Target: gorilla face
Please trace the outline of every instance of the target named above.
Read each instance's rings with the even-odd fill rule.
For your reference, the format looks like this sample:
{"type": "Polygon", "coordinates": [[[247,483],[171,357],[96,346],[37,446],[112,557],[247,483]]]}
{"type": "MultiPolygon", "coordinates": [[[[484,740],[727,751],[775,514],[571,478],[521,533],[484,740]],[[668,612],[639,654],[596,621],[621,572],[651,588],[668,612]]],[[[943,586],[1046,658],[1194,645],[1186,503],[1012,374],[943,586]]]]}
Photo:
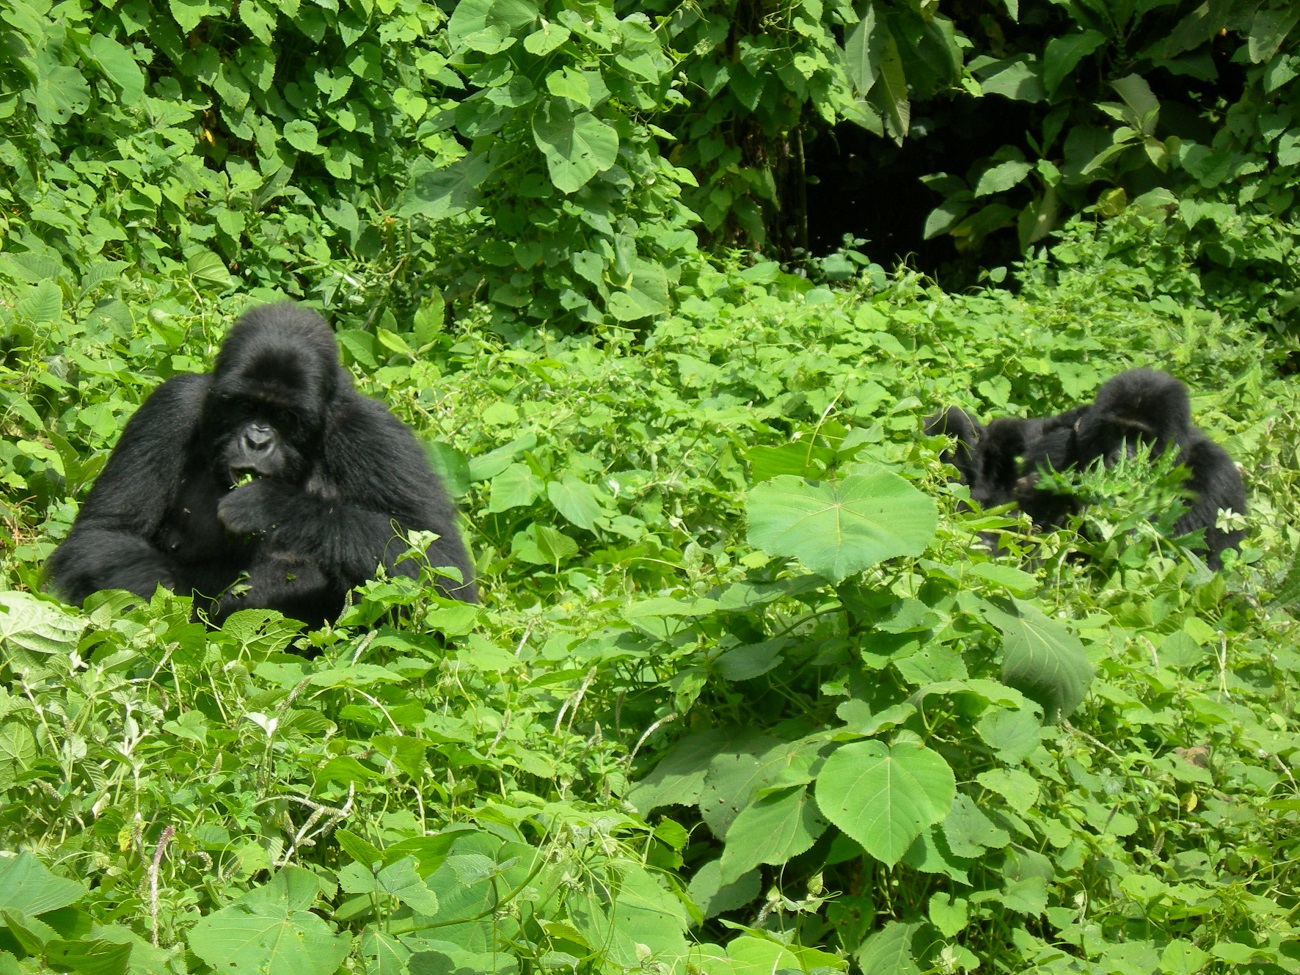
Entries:
{"type": "Polygon", "coordinates": [[[310,476],[314,458],[319,458],[325,427],[339,383],[337,353],[333,341],[325,342],[314,318],[283,314],[269,321],[258,320],[256,330],[246,321],[234,326],[214,365],[212,386],[204,405],[203,436],[211,451],[214,475],[219,483],[230,488],[251,479],[270,479],[302,486],[310,476]]]}

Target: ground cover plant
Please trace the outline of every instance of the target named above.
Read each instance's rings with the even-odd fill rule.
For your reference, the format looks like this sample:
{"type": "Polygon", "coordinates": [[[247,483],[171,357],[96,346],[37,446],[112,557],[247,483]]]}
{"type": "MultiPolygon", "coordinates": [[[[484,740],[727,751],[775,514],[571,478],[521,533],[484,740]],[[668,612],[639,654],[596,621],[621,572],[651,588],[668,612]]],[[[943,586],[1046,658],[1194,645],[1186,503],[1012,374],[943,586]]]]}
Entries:
{"type": "Polygon", "coordinates": [[[947,296],[914,276],[870,271],[836,291],[766,264],[699,269],[703,294],[653,330],[503,341],[470,319],[446,328],[436,301],[388,332],[336,320],[358,381],[419,430],[466,510],[486,605],[452,605],[402,578],[372,582],[338,625],[308,634],[272,614],[239,614],[215,634],[190,621],[187,601],[163,594],[143,608],[103,595],[80,614],[36,593],[40,566],[126,416],[160,376],[201,365],[246,296],[136,275],[5,284],[6,526],[0,773],[5,964],[16,970],[161,971],[704,970],[1274,971],[1291,967],[1295,644],[1296,400],[1248,326],[1136,299],[1102,251],[1088,273],[1008,292],[947,296]],[[1145,525],[1159,485],[1088,509],[1089,534],[1033,537],[1014,514],[962,512],[920,418],[937,402],[960,402],[977,412],[1048,412],[1060,398],[1081,399],[1120,367],[1154,360],[1187,378],[1199,421],[1247,463],[1253,527],[1239,560],[1212,576],[1145,525]],[[995,558],[977,544],[977,531],[1000,531],[1007,554],[995,558]],[[368,628],[396,606],[405,620],[368,628]]]}

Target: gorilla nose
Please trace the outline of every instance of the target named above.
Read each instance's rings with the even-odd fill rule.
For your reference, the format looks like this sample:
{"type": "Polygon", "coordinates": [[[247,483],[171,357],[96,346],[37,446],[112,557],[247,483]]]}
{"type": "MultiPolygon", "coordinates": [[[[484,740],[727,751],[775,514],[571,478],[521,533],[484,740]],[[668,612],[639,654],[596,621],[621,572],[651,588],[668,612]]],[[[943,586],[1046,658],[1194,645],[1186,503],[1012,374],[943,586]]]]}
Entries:
{"type": "Polygon", "coordinates": [[[274,440],[274,434],[270,427],[262,424],[250,424],[243,433],[244,446],[251,451],[260,452],[267,450],[272,444],[274,440]]]}

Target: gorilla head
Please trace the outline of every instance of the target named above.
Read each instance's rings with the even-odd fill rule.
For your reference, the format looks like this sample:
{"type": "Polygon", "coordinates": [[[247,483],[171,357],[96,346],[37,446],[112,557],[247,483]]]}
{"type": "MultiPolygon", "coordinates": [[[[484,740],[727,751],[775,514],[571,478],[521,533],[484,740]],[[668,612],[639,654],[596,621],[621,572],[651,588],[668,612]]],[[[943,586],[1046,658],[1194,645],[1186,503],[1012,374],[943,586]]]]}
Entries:
{"type": "Polygon", "coordinates": [[[1150,445],[1154,454],[1162,453],[1170,444],[1184,445],[1188,440],[1192,429],[1188,391],[1181,382],[1164,372],[1143,368],[1122,373],[1109,380],[1099,389],[1095,400],[1077,422],[1077,456],[1073,459],[1082,467],[1100,459],[1110,466],[1122,456],[1131,456],[1138,441],[1150,445]]]}
{"type": "Polygon", "coordinates": [[[214,474],[229,487],[249,478],[266,478],[302,485],[311,466],[304,449],[319,445],[338,388],[350,382],[340,372],[335,340],[322,319],[308,310],[288,305],[263,307],[249,312],[231,329],[215,361],[211,387],[205,400],[201,421],[204,441],[213,452],[214,474]]]}

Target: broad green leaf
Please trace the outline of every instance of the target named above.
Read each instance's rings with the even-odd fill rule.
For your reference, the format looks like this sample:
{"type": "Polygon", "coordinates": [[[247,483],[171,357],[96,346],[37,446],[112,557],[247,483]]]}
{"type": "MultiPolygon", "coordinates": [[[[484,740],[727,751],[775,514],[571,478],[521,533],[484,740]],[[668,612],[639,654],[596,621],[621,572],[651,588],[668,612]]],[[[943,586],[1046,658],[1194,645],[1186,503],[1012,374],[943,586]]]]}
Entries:
{"type": "Polygon", "coordinates": [[[1119,94],[1132,113],[1132,121],[1134,128],[1150,135],[1154,128],[1155,121],[1158,116],[1160,104],[1146,80],[1139,75],[1133,74],[1111,82],[1112,86],[1119,94]]]}
{"type": "Polygon", "coordinates": [[[411,971],[408,961],[412,953],[396,935],[377,930],[372,925],[367,925],[362,932],[360,940],[360,950],[367,963],[364,970],[369,975],[410,975],[411,971]]]}
{"type": "Polygon", "coordinates": [[[878,29],[877,6],[868,3],[862,17],[849,33],[845,41],[844,50],[845,69],[856,94],[860,97],[870,92],[879,74],[884,40],[887,35],[887,28],[878,29]]]}
{"type": "Polygon", "coordinates": [[[946,818],[955,798],[955,779],[951,768],[938,753],[915,742],[901,742],[890,747],[875,739],[844,744],[829,755],[817,778],[816,799],[824,815],[875,858],[890,866],[895,865],[925,828],[946,818]]]}
{"type": "Polygon", "coordinates": [[[744,458],[750,465],[752,482],[756,484],[780,475],[792,475],[816,480],[821,477],[835,458],[835,452],[830,448],[817,445],[810,440],[806,442],[787,443],[779,446],[757,445],[745,451],[744,458]]]}
{"type": "Polygon", "coordinates": [[[693,805],[701,800],[710,768],[718,757],[729,754],[754,754],[765,753],[783,744],[780,740],[752,729],[729,726],[689,734],[671,746],[648,775],[642,778],[630,791],[627,798],[643,815],[662,805],[673,804],[693,805]]]}
{"type": "Polygon", "coordinates": [[[431,916],[438,914],[439,904],[436,894],[426,885],[417,872],[418,861],[413,857],[408,857],[385,866],[376,873],[359,863],[349,864],[339,871],[338,875],[341,888],[348,893],[364,893],[370,895],[387,895],[395,898],[419,913],[431,916]]]}
{"type": "MultiPolygon", "coordinates": [[[[919,921],[910,922],[890,921],[881,929],[867,938],[855,955],[863,975],[920,975],[922,969],[918,964],[919,948],[914,942],[924,932],[925,924],[919,921]]],[[[928,961],[924,967],[925,972],[933,969],[928,961]]]]}
{"type": "Polygon", "coordinates": [[[1041,740],[1041,726],[1039,720],[1029,709],[1010,710],[1001,708],[991,708],[976,721],[976,729],[982,738],[1003,762],[1017,764],[1038,748],[1041,740]]]}
{"type": "Polygon", "coordinates": [[[1047,45],[1044,56],[1043,85],[1049,97],[1054,95],[1059,85],[1074,69],[1082,59],[1095,51],[1105,43],[1105,36],[1097,30],[1086,29],[1081,32],[1051,39],[1047,45]]]}
{"type": "MultiPolygon", "coordinates": [[[[530,430],[513,440],[486,453],[471,458],[469,464],[471,481],[490,480],[496,478],[513,464],[519,456],[533,449],[538,442],[536,434],[530,430]]],[[[487,406],[481,413],[485,425],[506,427],[512,429],[519,425],[519,411],[511,404],[505,401],[498,401],[487,406]]]]}
{"type": "Polygon", "coordinates": [[[791,743],[763,734],[740,738],[734,746],[715,756],[710,763],[699,804],[703,819],[715,836],[725,838],[739,815],[755,798],[759,789],[781,784],[780,777],[790,766],[793,753],[799,749],[791,743]]]}
{"type": "Polygon", "coordinates": [[[442,481],[449,494],[453,497],[462,497],[469,490],[470,478],[468,459],[464,453],[451,445],[441,441],[426,443],[426,453],[434,470],[442,481]]]}
{"type": "Polygon", "coordinates": [[[55,278],[51,277],[30,288],[25,288],[20,291],[21,297],[16,304],[16,311],[26,321],[36,323],[57,323],[62,316],[62,309],[63,294],[55,278]]]}
{"type": "Polygon", "coordinates": [[[1274,57],[1300,20],[1300,9],[1290,3],[1285,9],[1275,9],[1268,6],[1262,6],[1255,13],[1250,26],[1248,37],[1248,52],[1251,62],[1257,64],[1263,63],[1274,57]]]}
{"type": "MultiPolygon", "coordinates": [[[[770,938],[743,935],[730,940],[725,947],[725,956],[707,962],[699,968],[701,972],[722,975],[788,975],[796,973],[843,971],[843,962],[822,952],[793,945],[784,945],[770,938]]],[[[704,945],[701,950],[721,951],[716,946],[704,945]]]]}
{"type": "Polygon", "coordinates": [[[578,544],[558,530],[548,525],[532,524],[525,530],[514,535],[511,544],[511,553],[531,564],[557,566],[579,552],[578,544]]]}
{"type": "Polygon", "coordinates": [[[348,934],[335,933],[329,924],[309,909],[320,886],[308,872],[299,868],[287,868],[266,886],[252,891],[238,902],[200,919],[189,931],[188,942],[191,950],[207,964],[231,975],[332,975],[347,956],[351,947],[351,938],[348,934]],[[303,878],[284,874],[308,874],[303,878]]]}
{"type": "Polygon", "coordinates": [[[284,137],[294,148],[303,152],[316,153],[320,150],[317,127],[310,121],[298,119],[286,123],[283,130],[284,137]]]}
{"type": "MultiPolygon", "coordinates": [[[[241,138],[253,138],[253,130],[242,123],[235,122],[232,117],[238,112],[242,112],[249,102],[251,97],[250,85],[238,64],[228,61],[222,63],[213,82],[213,88],[226,107],[228,123],[241,138]]],[[[296,124],[292,122],[288,126],[296,124]]]]}
{"type": "Polygon", "coordinates": [[[515,507],[530,505],[540,496],[544,487],[542,480],[525,463],[513,463],[499,474],[492,478],[488,509],[491,513],[500,513],[515,507]]]}
{"type": "Polygon", "coordinates": [[[749,524],[748,541],[769,555],[793,557],[834,584],[890,557],[921,555],[937,528],[937,510],[934,502],[897,475],[884,471],[863,475],[851,475],[838,482],[818,482],[787,475],[772,478],[750,489],[746,506],[749,524]]]}
{"type": "MultiPolygon", "coordinates": [[[[23,724],[12,722],[0,726],[0,772],[10,776],[4,781],[13,782],[12,776],[16,771],[29,769],[40,756],[37,749],[35,739],[30,730],[23,724]]],[[[4,775],[0,775],[0,779],[4,779],[4,775]]]]}
{"type": "Polygon", "coordinates": [[[44,946],[44,959],[51,968],[76,972],[80,975],[127,975],[133,947],[130,942],[116,942],[100,939],[72,940],[55,939],[46,942],[44,946]]]}
{"type": "Polygon", "coordinates": [[[545,154],[552,183],[564,193],[575,193],[594,176],[612,166],[617,156],[619,142],[616,130],[588,112],[571,113],[562,99],[553,98],[545,101],[533,118],[532,126],[535,144],[545,154]]]}
{"type": "Polygon", "coordinates": [[[901,861],[903,865],[924,873],[941,874],[963,885],[971,884],[966,862],[954,855],[948,846],[940,824],[935,824],[922,830],[906,851],[901,861]]]}
{"type": "Polygon", "coordinates": [[[14,590],[0,593],[0,647],[6,651],[16,647],[36,653],[48,655],[56,654],[67,655],[75,649],[86,624],[84,618],[72,615],[55,603],[26,592],[14,590]]]}
{"type": "Polygon", "coordinates": [[[961,196],[948,199],[931,211],[926,220],[923,230],[924,238],[928,240],[952,230],[971,210],[971,194],[965,190],[961,196]]]}
{"type": "Polygon", "coordinates": [[[550,481],[547,486],[548,497],[553,506],[569,521],[578,526],[589,531],[595,527],[595,522],[603,513],[595,489],[570,473],[566,473],[560,481],[550,481]]]}
{"type": "Polygon", "coordinates": [[[187,34],[194,30],[202,18],[212,12],[212,7],[209,0],[169,0],[169,8],[182,33],[187,34]]]}
{"type": "Polygon", "coordinates": [[[666,884],[635,860],[610,858],[588,882],[566,893],[569,920],[591,945],[599,945],[602,957],[625,969],[641,968],[644,953],[656,953],[671,958],[683,957],[687,949],[685,934],[689,919],[685,904],[668,889],[666,884]]]}
{"type": "Polygon", "coordinates": [[[372,371],[378,367],[377,350],[377,343],[372,333],[357,329],[349,329],[337,333],[336,337],[341,347],[353,361],[372,371]]]}
{"type": "Polygon", "coordinates": [[[985,170],[981,175],[974,190],[974,196],[978,197],[1008,190],[1022,181],[1026,175],[1034,169],[1033,164],[1023,160],[1007,160],[985,170]]]}
{"type": "Polygon", "coordinates": [[[204,249],[198,249],[189,255],[187,262],[189,274],[194,279],[224,288],[232,286],[233,281],[221,257],[211,251],[204,249]]]}
{"type": "Polygon", "coordinates": [[[478,205],[481,198],[478,188],[492,172],[491,162],[486,154],[471,153],[444,169],[419,171],[414,174],[410,185],[401,195],[397,212],[400,217],[407,218],[418,215],[433,220],[464,213],[478,205]]]}
{"type": "Polygon", "coordinates": [[[722,883],[720,861],[714,860],[707,863],[692,875],[689,887],[691,898],[700,908],[706,917],[714,917],[724,912],[739,908],[753,900],[760,892],[761,875],[759,870],[752,870],[730,884],[722,883]]]}
{"type": "Polygon", "coordinates": [[[102,34],[92,33],[87,42],[87,52],[107,78],[121,90],[123,103],[127,105],[136,105],[143,96],[145,82],[143,72],[128,50],[112,39],[102,34]]]}
{"type": "Polygon", "coordinates": [[[728,829],[725,848],[721,858],[721,883],[725,885],[734,882],[759,864],[780,865],[808,849],[825,830],[826,824],[806,786],[797,786],[760,797],[742,810],[728,829]]]}
{"type": "Polygon", "coordinates": [[[321,206],[321,213],[334,225],[348,232],[353,240],[360,229],[360,218],[358,212],[353,204],[343,198],[331,203],[326,203],[321,206]]]}
{"type": "Polygon", "coordinates": [[[274,30],[276,19],[274,8],[269,9],[259,0],[242,0],[238,5],[238,12],[240,19],[255,37],[263,44],[269,47],[274,41],[274,30]]]}
{"type": "Polygon", "coordinates": [[[997,767],[981,773],[975,778],[984,788],[1003,796],[1012,808],[1021,813],[1027,813],[1036,803],[1040,794],[1038,781],[1022,769],[997,767]]]}
{"type": "Polygon", "coordinates": [[[666,314],[669,309],[669,289],[667,275],[663,268],[657,264],[637,258],[635,262],[632,278],[626,290],[611,293],[608,302],[609,311],[618,321],[627,322],[666,314]]]}
{"type": "Polygon", "coordinates": [[[33,92],[36,111],[41,120],[50,124],[62,125],[74,116],[84,114],[90,103],[90,87],[79,71],[74,67],[54,64],[48,67],[39,77],[33,92]]]}
{"type": "Polygon", "coordinates": [[[985,606],[986,617],[1001,631],[1003,638],[1002,680],[1041,705],[1049,720],[1071,713],[1083,700],[1094,673],[1082,643],[1060,623],[1048,618],[1032,604],[1012,599],[1013,611],[1008,613],[990,603],[985,606]]]}
{"type": "Polygon", "coordinates": [[[545,82],[547,91],[559,98],[565,98],[588,110],[593,107],[592,93],[586,72],[565,66],[547,75],[545,82]]]}
{"type": "Polygon", "coordinates": [[[955,897],[949,892],[937,892],[930,897],[928,908],[928,917],[946,938],[953,938],[965,928],[969,922],[969,903],[965,898],[955,897]]]}
{"type": "Polygon", "coordinates": [[[1024,54],[998,61],[990,59],[978,71],[973,61],[971,67],[985,94],[999,94],[1015,100],[1034,102],[1043,100],[1047,95],[1041,77],[1041,67],[1036,58],[1024,54]]]}
{"type": "Polygon", "coordinates": [[[909,134],[911,113],[910,97],[902,58],[897,41],[892,34],[886,33],[883,44],[880,66],[879,86],[873,94],[884,115],[890,134],[900,145],[909,134]]]}
{"type": "Polygon", "coordinates": [[[1206,963],[1210,960],[1210,955],[1190,941],[1177,937],[1166,946],[1161,953],[1161,971],[1173,975],[1195,975],[1205,970],[1206,963]]]}
{"type": "Polygon", "coordinates": [[[550,53],[562,45],[571,35],[570,29],[560,25],[544,21],[541,27],[525,38],[524,45],[526,51],[537,57],[542,57],[550,53]]]}
{"type": "Polygon", "coordinates": [[[86,895],[86,889],[76,881],[56,876],[29,851],[20,851],[16,857],[0,859],[0,909],[12,910],[33,917],[72,905],[86,895]]]}
{"type": "Polygon", "coordinates": [[[467,49],[491,55],[506,50],[515,43],[516,35],[538,19],[539,12],[536,6],[526,0],[462,0],[455,5],[447,27],[447,36],[454,50],[467,49]]]}

